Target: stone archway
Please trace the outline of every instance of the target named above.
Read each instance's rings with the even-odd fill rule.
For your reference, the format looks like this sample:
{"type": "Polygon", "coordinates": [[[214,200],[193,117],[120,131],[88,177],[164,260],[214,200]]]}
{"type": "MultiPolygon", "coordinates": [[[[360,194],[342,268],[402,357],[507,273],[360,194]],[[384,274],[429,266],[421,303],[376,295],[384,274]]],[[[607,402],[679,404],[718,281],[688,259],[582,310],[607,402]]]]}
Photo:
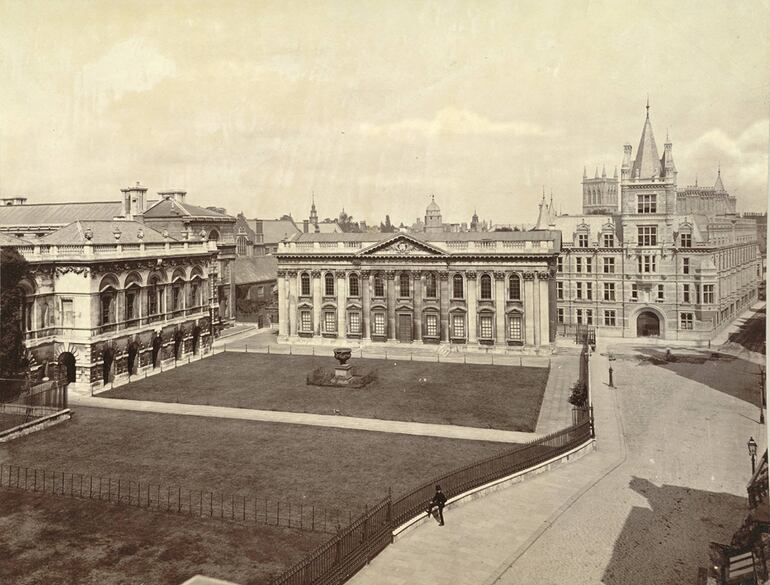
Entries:
{"type": "Polygon", "coordinates": [[[62,352],[59,356],[58,361],[60,372],[60,377],[59,379],[63,381],[65,385],[67,384],[76,382],[76,357],[70,352],[62,352]]]}
{"type": "Polygon", "coordinates": [[[112,368],[114,361],[114,351],[111,347],[107,347],[102,351],[103,367],[103,380],[104,384],[108,383],[112,380],[113,374],[112,368]]]}
{"type": "Polygon", "coordinates": [[[661,332],[660,319],[656,312],[649,310],[642,310],[637,317],[637,337],[660,337],[661,332]]]}

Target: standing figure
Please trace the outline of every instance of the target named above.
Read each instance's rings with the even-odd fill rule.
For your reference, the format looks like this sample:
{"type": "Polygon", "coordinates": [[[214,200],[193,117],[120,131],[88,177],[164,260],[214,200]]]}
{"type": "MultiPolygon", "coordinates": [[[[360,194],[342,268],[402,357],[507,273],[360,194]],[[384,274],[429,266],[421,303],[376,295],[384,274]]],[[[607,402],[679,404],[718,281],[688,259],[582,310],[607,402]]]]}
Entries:
{"type": "Polygon", "coordinates": [[[431,500],[430,500],[427,513],[429,517],[434,507],[438,508],[439,525],[444,526],[443,509],[447,500],[446,496],[442,492],[440,485],[435,485],[436,492],[431,500]]]}

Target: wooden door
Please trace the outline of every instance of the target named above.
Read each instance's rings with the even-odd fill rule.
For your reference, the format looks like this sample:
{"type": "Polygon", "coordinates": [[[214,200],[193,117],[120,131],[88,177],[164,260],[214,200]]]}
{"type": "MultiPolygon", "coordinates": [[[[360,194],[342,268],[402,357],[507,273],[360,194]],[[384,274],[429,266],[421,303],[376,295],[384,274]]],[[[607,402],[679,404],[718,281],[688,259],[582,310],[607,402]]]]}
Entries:
{"type": "Polygon", "coordinates": [[[398,314],[398,338],[400,342],[407,343],[411,343],[413,339],[412,322],[412,316],[407,314],[398,314]]]}

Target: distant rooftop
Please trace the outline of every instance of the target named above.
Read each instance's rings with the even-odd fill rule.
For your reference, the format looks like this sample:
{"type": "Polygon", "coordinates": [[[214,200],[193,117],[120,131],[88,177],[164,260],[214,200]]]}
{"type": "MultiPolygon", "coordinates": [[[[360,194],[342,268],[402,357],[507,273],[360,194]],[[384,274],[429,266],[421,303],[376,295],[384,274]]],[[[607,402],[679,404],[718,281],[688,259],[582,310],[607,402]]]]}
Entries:
{"type": "Polygon", "coordinates": [[[98,201],[93,202],[40,203],[36,204],[10,205],[0,206],[0,226],[31,226],[40,225],[50,226],[65,225],[78,220],[111,220],[122,213],[122,203],[118,201],[98,201]]]}

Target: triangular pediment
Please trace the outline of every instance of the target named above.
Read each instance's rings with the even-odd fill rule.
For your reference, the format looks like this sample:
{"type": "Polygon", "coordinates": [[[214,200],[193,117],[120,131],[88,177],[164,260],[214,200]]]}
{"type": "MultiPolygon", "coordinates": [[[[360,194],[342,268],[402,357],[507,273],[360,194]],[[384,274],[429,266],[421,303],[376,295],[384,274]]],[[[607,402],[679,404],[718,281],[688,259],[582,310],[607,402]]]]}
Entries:
{"type": "Polygon", "coordinates": [[[446,252],[430,244],[405,234],[397,234],[390,238],[372,245],[362,250],[358,255],[363,256],[415,256],[420,257],[447,256],[446,252]]]}

